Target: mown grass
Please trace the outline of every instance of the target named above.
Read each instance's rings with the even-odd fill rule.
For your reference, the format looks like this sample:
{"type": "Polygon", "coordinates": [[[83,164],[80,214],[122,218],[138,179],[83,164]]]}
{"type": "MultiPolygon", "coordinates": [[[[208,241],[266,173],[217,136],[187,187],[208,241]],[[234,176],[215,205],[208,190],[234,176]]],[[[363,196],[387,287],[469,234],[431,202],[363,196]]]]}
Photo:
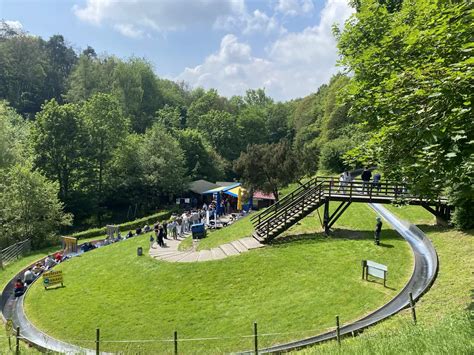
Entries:
{"type": "Polygon", "coordinates": [[[426,233],[435,246],[439,260],[439,270],[437,278],[433,286],[416,304],[417,320],[417,326],[413,325],[410,311],[406,310],[383,322],[366,330],[359,337],[343,339],[341,348],[334,341],[312,347],[297,353],[308,354],[448,354],[474,354],[474,329],[473,319],[470,315],[474,308],[472,299],[474,292],[471,280],[474,267],[474,231],[462,232],[448,228],[433,225],[434,217],[421,207],[408,206],[400,207],[389,206],[390,210],[402,218],[408,219],[412,222],[419,222],[418,226],[426,233]]]}
{"type": "MultiPolygon", "coordinates": [[[[348,320],[357,318],[380,306],[393,297],[405,284],[412,272],[412,256],[408,245],[392,231],[384,229],[386,246],[377,248],[373,245],[371,228],[356,220],[353,228],[358,230],[354,233],[342,229],[332,239],[315,232],[301,233],[268,247],[218,261],[187,264],[160,262],[146,256],[136,257],[136,247],[148,245],[148,235],[137,237],[90,252],[57,267],[64,272],[66,287],[45,291],[40,284],[34,285],[26,296],[26,311],[29,319],[41,329],[58,338],[92,348],[96,326],[100,328],[104,340],[148,340],[170,339],[174,330],[179,330],[179,338],[219,337],[225,339],[180,342],[180,353],[211,353],[243,350],[252,348],[252,339],[240,337],[251,334],[253,321],[258,321],[261,334],[284,333],[270,336],[261,336],[260,345],[265,346],[305,336],[313,335],[332,327],[336,313],[348,320]],[[376,282],[365,282],[360,279],[360,260],[367,258],[389,265],[388,289],[376,282]]],[[[104,349],[151,353],[172,353],[172,344],[168,342],[138,342],[133,344],[119,343],[103,343],[104,349]]],[[[365,206],[351,206],[361,218],[374,219],[374,213],[365,206]]],[[[347,227],[351,226],[350,220],[346,220],[347,227]]]]}

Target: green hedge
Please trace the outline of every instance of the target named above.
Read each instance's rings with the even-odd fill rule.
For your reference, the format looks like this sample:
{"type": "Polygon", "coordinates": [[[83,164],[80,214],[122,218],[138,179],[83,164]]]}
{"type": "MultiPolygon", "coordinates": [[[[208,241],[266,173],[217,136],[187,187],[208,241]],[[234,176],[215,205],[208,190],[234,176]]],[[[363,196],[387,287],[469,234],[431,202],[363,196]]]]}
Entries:
{"type": "MultiPolygon", "coordinates": [[[[125,231],[132,230],[137,228],[142,227],[146,224],[151,225],[158,221],[162,221],[168,219],[171,215],[173,211],[162,211],[136,220],[124,223],[119,225],[121,231],[125,231]]],[[[106,235],[106,227],[91,229],[73,234],[72,237],[79,239],[84,239],[96,237],[101,237],[106,235]]]]}

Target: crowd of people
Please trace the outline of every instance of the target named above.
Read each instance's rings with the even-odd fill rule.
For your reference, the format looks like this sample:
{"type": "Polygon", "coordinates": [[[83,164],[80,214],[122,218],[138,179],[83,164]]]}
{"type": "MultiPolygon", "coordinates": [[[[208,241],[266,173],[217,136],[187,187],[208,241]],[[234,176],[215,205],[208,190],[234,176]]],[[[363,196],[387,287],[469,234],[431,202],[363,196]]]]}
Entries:
{"type": "MultiPolygon", "coordinates": [[[[377,172],[372,177],[372,173],[368,167],[365,167],[361,175],[362,185],[362,194],[366,193],[367,194],[375,190],[378,194],[381,189],[381,174],[377,172]]],[[[338,192],[346,193],[347,187],[354,181],[349,171],[344,171],[339,177],[339,187],[338,192]]]]}
{"type": "Polygon", "coordinates": [[[69,258],[69,256],[65,255],[61,252],[56,252],[58,253],[48,255],[46,258],[35,263],[34,266],[28,268],[24,273],[22,278],[17,278],[14,285],[14,296],[17,297],[23,295],[29,285],[38,277],[44,272],[52,268],[56,265],[60,263],[69,258]]]}

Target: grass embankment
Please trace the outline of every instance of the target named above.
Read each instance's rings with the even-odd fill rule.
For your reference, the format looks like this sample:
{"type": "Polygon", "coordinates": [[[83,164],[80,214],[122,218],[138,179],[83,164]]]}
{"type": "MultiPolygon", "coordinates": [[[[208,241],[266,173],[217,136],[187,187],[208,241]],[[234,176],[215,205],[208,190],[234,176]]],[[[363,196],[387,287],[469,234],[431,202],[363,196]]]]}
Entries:
{"type": "MultiPolygon", "coordinates": [[[[403,287],[412,272],[412,256],[408,245],[392,231],[384,230],[386,247],[374,247],[372,237],[372,223],[363,224],[360,220],[372,221],[376,215],[365,206],[354,206],[349,207],[359,218],[352,222],[350,214],[342,218],[346,226],[359,230],[355,233],[342,231],[331,239],[312,231],[262,249],[217,261],[190,264],[161,262],[145,256],[136,257],[136,247],[148,245],[148,235],[134,238],[87,253],[57,267],[64,272],[66,287],[46,292],[39,283],[32,287],[26,298],[26,312],[32,322],[52,336],[87,347],[93,347],[95,328],[100,327],[103,340],[150,340],[171,339],[174,330],[179,330],[179,338],[219,337],[219,340],[184,341],[179,344],[181,353],[211,353],[243,350],[252,348],[252,339],[240,337],[251,334],[253,321],[258,321],[260,334],[283,333],[278,335],[262,336],[259,345],[264,346],[316,334],[331,327],[337,313],[347,320],[357,318],[384,304],[403,287]],[[389,265],[388,289],[376,282],[365,282],[360,279],[360,260],[367,258],[389,265]]],[[[103,343],[105,350],[139,351],[161,353],[172,352],[172,342],[140,342],[132,343],[103,343]]]]}
{"type": "Polygon", "coordinates": [[[420,207],[409,206],[401,208],[389,206],[389,210],[403,218],[417,224],[428,236],[435,246],[439,260],[439,270],[437,278],[433,286],[416,304],[417,320],[417,326],[413,325],[410,309],[403,311],[391,318],[375,326],[366,330],[359,337],[343,339],[341,348],[334,342],[318,345],[298,353],[304,354],[426,354],[474,354],[474,334],[473,320],[470,314],[474,309],[472,298],[473,293],[472,278],[472,270],[474,270],[474,231],[462,232],[434,225],[435,219],[430,213],[420,207]]]}

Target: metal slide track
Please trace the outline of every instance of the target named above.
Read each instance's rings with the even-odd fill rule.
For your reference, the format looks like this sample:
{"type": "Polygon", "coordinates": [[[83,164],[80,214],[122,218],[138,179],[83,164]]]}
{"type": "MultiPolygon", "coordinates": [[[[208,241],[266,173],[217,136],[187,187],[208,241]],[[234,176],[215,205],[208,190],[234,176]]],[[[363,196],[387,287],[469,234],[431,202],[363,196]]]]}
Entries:
{"type": "MultiPolygon", "coordinates": [[[[400,293],[388,303],[367,316],[351,324],[346,325],[340,328],[341,336],[355,333],[395,314],[409,305],[409,292],[413,294],[414,299],[417,299],[427,291],[436,278],[438,267],[438,261],[436,252],[430,241],[421,230],[415,226],[399,220],[383,206],[376,204],[369,205],[394,227],[410,245],[413,251],[415,259],[415,265],[413,273],[409,281],[400,293]]],[[[91,354],[96,352],[90,349],[81,348],[72,344],[59,341],[42,332],[31,324],[25,314],[23,306],[23,296],[15,300],[12,296],[14,280],[24,271],[22,271],[3,289],[1,307],[4,318],[12,318],[15,326],[19,326],[21,330],[21,336],[27,341],[41,348],[69,354],[91,354]]],[[[336,338],[335,330],[320,335],[260,350],[261,353],[284,352],[300,348],[336,338]]],[[[243,352],[249,354],[253,352],[243,352]]]]}
{"type": "MultiPolygon", "coordinates": [[[[368,315],[350,324],[340,327],[340,336],[356,334],[362,330],[379,322],[397,313],[403,309],[409,306],[409,293],[412,293],[414,301],[418,299],[430,288],[436,277],[438,269],[438,260],[436,252],[431,242],[419,228],[412,224],[400,220],[384,207],[378,204],[368,204],[388,222],[410,245],[414,254],[415,262],[414,270],[410,279],[401,292],[385,305],[368,315]]],[[[319,335],[259,350],[259,353],[279,353],[302,348],[326,341],[336,339],[336,331],[334,330],[319,335]]],[[[242,354],[252,354],[254,351],[249,351],[242,354]]]]}

